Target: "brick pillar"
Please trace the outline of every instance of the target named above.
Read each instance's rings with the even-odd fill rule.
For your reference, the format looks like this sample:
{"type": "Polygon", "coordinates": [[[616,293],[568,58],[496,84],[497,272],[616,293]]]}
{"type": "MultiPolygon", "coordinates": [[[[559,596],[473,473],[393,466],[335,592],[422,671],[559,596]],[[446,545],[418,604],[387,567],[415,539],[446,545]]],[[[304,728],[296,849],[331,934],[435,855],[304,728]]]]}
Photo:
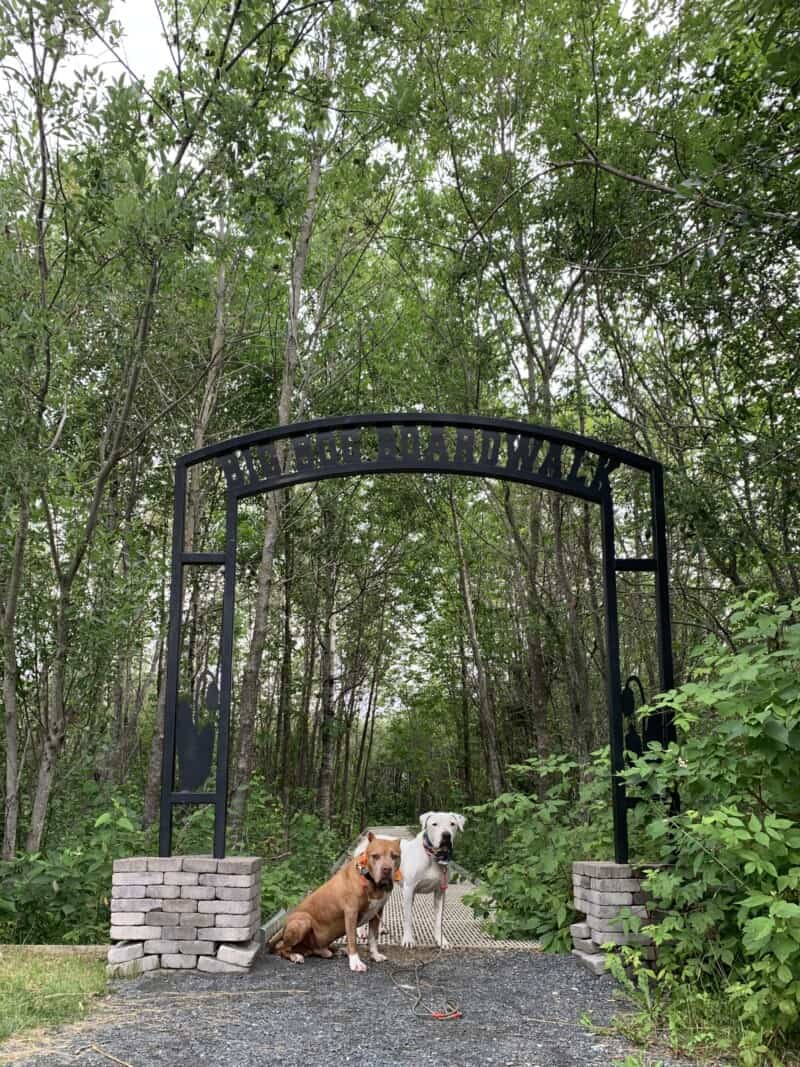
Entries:
{"type": "Polygon", "coordinates": [[[143,857],[115,860],[113,867],[111,903],[111,941],[107,971],[111,977],[130,976],[154,969],[192,969],[210,972],[247,973],[262,946],[259,937],[261,917],[260,894],[260,857],[239,857],[218,860],[207,856],[177,856],[173,857],[143,857]]]}
{"type": "Polygon", "coordinates": [[[651,940],[643,934],[624,933],[620,922],[622,913],[638,917],[645,924],[653,921],[646,903],[646,896],[642,889],[643,872],[635,871],[630,865],[607,862],[582,861],[573,863],[573,879],[574,909],[585,914],[585,921],[574,924],[570,927],[573,943],[573,954],[585,968],[598,975],[605,970],[606,954],[601,947],[605,945],[642,945],[648,958],[655,958],[655,948],[651,940]]]}

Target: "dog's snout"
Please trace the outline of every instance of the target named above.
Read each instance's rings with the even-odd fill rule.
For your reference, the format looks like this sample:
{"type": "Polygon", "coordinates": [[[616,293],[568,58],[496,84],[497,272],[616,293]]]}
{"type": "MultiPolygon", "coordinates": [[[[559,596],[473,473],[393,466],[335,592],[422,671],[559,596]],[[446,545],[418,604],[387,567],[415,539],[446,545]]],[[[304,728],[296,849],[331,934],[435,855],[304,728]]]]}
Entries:
{"type": "Polygon", "coordinates": [[[452,836],[450,831],[443,831],[441,836],[443,840],[450,841],[452,840],[452,836]]]}

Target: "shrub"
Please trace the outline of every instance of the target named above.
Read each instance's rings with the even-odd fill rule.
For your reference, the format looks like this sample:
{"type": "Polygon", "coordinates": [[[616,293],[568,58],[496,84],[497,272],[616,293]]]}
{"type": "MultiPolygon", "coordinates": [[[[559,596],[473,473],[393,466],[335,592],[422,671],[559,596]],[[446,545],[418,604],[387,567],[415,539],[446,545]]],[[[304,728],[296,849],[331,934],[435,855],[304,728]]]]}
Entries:
{"type": "Polygon", "coordinates": [[[281,908],[290,908],[310,890],[325,881],[330,876],[332,865],[342,850],[344,843],[334,831],[325,828],[317,816],[309,813],[297,813],[290,822],[289,831],[290,852],[287,857],[271,863],[267,859],[262,868],[262,912],[265,919],[281,908]]]}
{"type": "Polygon", "coordinates": [[[142,831],[136,828],[123,803],[114,798],[111,809],[96,818],[85,844],[33,853],[20,853],[16,859],[0,863],[0,941],[23,944],[28,943],[101,943],[107,940],[109,927],[109,899],[113,859],[123,856],[142,854],[142,831]]]}
{"type": "Polygon", "coordinates": [[[479,832],[485,836],[485,829],[481,824],[491,820],[504,832],[493,859],[478,871],[485,884],[464,899],[480,915],[486,918],[486,927],[494,937],[537,939],[546,950],[559,951],[569,947],[569,925],[576,921],[572,903],[572,860],[613,854],[608,749],[595,752],[591,765],[583,766],[568,756],[552,756],[546,759],[534,758],[508,769],[511,776],[519,781],[532,777],[542,785],[541,793],[506,792],[493,801],[468,810],[479,822],[479,832]]]}
{"type": "Polygon", "coordinates": [[[626,774],[630,788],[660,793],[677,783],[684,808],[677,816],[653,818],[646,830],[670,869],[651,874],[647,885],[664,917],[651,933],[659,947],[658,976],[662,988],[678,990],[690,986],[700,996],[723,997],[741,1017],[743,1032],[738,1046],[743,1063],[751,1064],[771,1055],[771,1049],[797,1036],[800,1013],[800,791],[797,786],[797,763],[800,750],[800,626],[796,621],[800,604],[773,606],[767,597],[752,597],[736,606],[727,643],[711,639],[698,650],[692,681],[654,702],[654,709],[673,708],[680,741],[665,752],[646,752],[626,774]]]}
{"type": "MultiPolygon", "coordinates": [[[[0,862],[0,942],[23,944],[102,943],[108,940],[110,920],[109,899],[114,858],[155,853],[155,828],[145,831],[138,828],[138,819],[119,798],[105,798],[110,808],[91,819],[86,809],[82,811],[72,842],[36,853],[21,853],[12,861],[0,862]]],[[[323,826],[315,815],[300,811],[287,822],[280,801],[268,793],[262,779],[253,781],[247,822],[240,843],[230,853],[264,856],[262,876],[262,909],[265,917],[298,901],[308,890],[326,880],[343,843],[339,835],[323,826]]],[[[175,854],[209,853],[213,837],[214,811],[210,806],[199,806],[190,811],[180,812],[174,823],[173,850],[175,854]]]]}

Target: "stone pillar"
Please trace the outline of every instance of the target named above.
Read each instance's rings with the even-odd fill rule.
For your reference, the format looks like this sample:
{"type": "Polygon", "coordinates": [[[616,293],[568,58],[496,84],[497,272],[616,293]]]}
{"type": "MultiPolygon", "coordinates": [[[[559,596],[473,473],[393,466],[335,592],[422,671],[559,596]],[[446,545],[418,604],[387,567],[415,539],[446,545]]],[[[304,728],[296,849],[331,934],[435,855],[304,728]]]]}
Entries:
{"type": "Polygon", "coordinates": [[[189,969],[210,972],[247,973],[260,949],[260,857],[237,857],[219,860],[206,856],[120,858],[114,862],[111,899],[111,942],[107,970],[110,977],[125,977],[156,969],[189,969]]]}
{"type": "Polygon", "coordinates": [[[643,872],[635,871],[630,865],[607,862],[581,861],[573,863],[573,880],[574,908],[586,916],[585,921],[574,924],[570,927],[573,943],[573,954],[585,968],[598,975],[605,970],[606,954],[601,947],[605,945],[642,945],[648,958],[655,958],[655,948],[651,940],[643,934],[622,932],[621,915],[637,916],[644,925],[653,921],[647,907],[645,894],[642,889],[643,872]]]}

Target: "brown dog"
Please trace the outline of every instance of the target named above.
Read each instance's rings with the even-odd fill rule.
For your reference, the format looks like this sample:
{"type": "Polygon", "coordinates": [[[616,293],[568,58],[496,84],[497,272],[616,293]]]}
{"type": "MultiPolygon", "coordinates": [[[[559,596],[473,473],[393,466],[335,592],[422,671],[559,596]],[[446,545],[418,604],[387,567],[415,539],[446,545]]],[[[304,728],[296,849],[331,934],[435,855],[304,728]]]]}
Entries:
{"type": "Polygon", "coordinates": [[[353,860],[348,861],[324,884],[301,901],[289,915],[285,924],[270,940],[270,950],[295,963],[302,963],[308,954],[328,958],[334,955],[328,946],[346,933],[350,970],[359,972],[368,970],[358,954],[356,943],[356,929],[361,924],[369,921],[369,951],[372,961],[381,962],[387,958],[378,952],[377,939],[381,912],[399,874],[401,852],[399,839],[378,838],[369,831],[365,850],[353,860]]]}

